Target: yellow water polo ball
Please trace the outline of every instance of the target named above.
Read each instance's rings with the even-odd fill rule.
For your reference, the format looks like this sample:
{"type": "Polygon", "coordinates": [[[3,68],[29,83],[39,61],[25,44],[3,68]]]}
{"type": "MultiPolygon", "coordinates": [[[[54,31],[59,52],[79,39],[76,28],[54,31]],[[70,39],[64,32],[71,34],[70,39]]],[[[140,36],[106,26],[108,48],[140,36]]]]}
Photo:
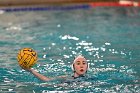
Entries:
{"type": "Polygon", "coordinates": [[[19,51],[17,56],[17,60],[20,67],[25,69],[30,68],[35,64],[36,64],[37,60],[37,52],[30,48],[24,48],[20,50],[19,51]]]}

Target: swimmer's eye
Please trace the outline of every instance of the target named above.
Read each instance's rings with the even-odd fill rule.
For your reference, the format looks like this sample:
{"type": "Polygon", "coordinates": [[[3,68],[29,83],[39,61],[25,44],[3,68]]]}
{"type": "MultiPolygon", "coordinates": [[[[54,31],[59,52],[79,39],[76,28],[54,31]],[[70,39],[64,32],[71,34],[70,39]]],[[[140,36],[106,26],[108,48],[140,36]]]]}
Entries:
{"type": "Polygon", "coordinates": [[[84,66],[86,63],[83,63],[84,66]]]}
{"type": "Polygon", "coordinates": [[[83,61],[83,65],[87,64],[87,62],[85,61],[83,61]]]}
{"type": "Polygon", "coordinates": [[[80,63],[77,63],[77,65],[80,65],[80,63]]]}

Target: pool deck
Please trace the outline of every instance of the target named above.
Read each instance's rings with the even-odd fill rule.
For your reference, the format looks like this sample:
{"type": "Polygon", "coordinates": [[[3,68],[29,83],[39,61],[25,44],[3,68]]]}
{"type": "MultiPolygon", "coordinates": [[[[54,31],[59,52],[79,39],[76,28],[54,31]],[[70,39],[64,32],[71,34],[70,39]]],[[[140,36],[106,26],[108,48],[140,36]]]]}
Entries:
{"type": "Polygon", "coordinates": [[[23,6],[38,5],[56,5],[67,4],[82,3],[87,3],[96,2],[100,2],[105,1],[103,2],[108,1],[118,2],[120,0],[0,0],[0,7],[4,7],[19,6],[23,6]]]}
{"type": "Polygon", "coordinates": [[[89,5],[94,7],[101,6],[127,6],[140,7],[140,1],[137,1],[133,0],[135,1],[125,0],[0,0],[0,8],[6,8],[21,7],[34,7],[47,6],[51,6],[53,5],[58,6],[65,5],[69,5],[74,4],[72,5],[77,4],[89,4],[89,5]]]}

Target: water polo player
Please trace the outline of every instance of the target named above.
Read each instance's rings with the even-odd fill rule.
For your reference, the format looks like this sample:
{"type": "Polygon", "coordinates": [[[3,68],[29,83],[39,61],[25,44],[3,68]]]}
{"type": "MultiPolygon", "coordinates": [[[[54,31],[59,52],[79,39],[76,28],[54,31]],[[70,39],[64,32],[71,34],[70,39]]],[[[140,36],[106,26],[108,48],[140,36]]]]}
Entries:
{"type": "MultiPolygon", "coordinates": [[[[72,69],[74,73],[72,77],[70,78],[75,79],[79,77],[83,77],[87,71],[89,66],[88,65],[86,58],[80,55],[79,56],[75,58],[72,64],[72,69]]],[[[68,78],[65,76],[61,76],[54,78],[50,78],[39,73],[33,69],[32,68],[26,69],[26,70],[30,72],[35,76],[41,80],[46,81],[55,80],[53,79],[62,78],[68,78]]]]}

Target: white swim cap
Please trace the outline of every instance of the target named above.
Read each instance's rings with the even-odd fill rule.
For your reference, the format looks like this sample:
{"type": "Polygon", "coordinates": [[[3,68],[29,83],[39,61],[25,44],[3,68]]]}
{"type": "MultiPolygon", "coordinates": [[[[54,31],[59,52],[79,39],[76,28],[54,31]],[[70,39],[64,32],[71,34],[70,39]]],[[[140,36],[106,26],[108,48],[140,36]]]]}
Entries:
{"type": "MultiPolygon", "coordinates": [[[[74,70],[74,64],[78,58],[84,58],[86,60],[84,56],[81,55],[79,55],[74,59],[73,63],[72,63],[71,68],[73,71],[76,71],[74,70]]],[[[88,65],[87,69],[89,69],[89,64],[87,63],[88,65]]],[[[86,61],[87,62],[87,61],[86,61]]]]}

